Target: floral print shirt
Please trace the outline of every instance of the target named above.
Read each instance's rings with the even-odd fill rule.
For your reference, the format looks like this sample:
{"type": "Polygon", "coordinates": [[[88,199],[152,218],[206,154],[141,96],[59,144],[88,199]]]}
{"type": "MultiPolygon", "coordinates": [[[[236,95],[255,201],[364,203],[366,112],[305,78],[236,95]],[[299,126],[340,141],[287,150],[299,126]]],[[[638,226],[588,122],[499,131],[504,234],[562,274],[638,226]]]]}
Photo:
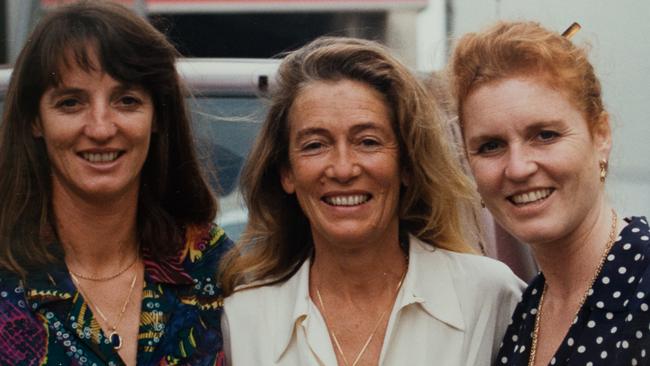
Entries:
{"type": "MultiPolygon", "coordinates": [[[[222,349],[222,336],[220,327],[223,299],[215,277],[219,261],[232,244],[222,229],[214,225],[186,229],[184,248],[174,259],[155,262],[144,252],[145,280],[142,299],[138,341],[137,365],[225,365],[222,349]]],[[[100,327],[89,307],[74,285],[64,263],[39,271],[31,271],[25,283],[13,274],[0,273],[0,365],[125,365],[100,327]]]]}
{"type": "MultiPolygon", "coordinates": [[[[601,271],[589,292],[585,302],[579,311],[566,335],[550,362],[550,366],[631,366],[650,365],[650,228],[645,217],[633,217],[625,220],[629,223],[622,231],[607,256],[601,271]]],[[[508,328],[495,365],[526,366],[529,360],[533,329],[545,280],[541,272],[529,285],[514,313],[512,322],[508,328]]]]}

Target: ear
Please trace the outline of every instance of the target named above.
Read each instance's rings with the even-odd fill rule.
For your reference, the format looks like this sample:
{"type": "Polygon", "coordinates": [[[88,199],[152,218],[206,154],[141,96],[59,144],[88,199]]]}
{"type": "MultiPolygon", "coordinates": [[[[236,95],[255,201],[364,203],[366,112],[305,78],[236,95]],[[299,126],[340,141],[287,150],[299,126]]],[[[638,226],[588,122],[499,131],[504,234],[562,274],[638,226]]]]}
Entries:
{"type": "Polygon", "coordinates": [[[290,167],[289,166],[285,166],[280,169],[281,186],[282,184],[283,189],[287,194],[291,194],[295,193],[294,175],[290,167]]]}
{"type": "Polygon", "coordinates": [[[593,130],[593,142],[596,149],[600,155],[599,159],[607,159],[608,161],[612,145],[611,128],[610,123],[609,116],[607,112],[602,112],[596,125],[593,130]]]}
{"type": "Polygon", "coordinates": [[[34,122],[32,122],[31,126],[32,130],[32,134],[34,138],[42,138],[43,136],[41,121],[39,116],[37,116],[34,122]]]}

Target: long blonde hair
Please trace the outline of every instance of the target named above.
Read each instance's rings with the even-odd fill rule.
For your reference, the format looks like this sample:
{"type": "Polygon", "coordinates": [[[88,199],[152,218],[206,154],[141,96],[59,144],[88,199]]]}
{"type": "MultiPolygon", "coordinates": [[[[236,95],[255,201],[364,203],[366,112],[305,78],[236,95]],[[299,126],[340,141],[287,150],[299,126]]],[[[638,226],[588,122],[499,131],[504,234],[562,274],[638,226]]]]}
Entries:
{"type": "Polygon", "coordinates": [[[461,206],[471,206],[475,198],[474,190],[454,157],[432,96],[410,72],[382,46],[375,42],[350,38],[322,37],[291,53],[283,61],[278,72],[278,86],[272,95],[270,110],[242,172],[241,186],[244,199],[249,209],[249,221],[240,241],[223,263],[221,280],[224,294],[230,294],[236,286],[253,283],[266,284],[282,282],[291,277],[313,250],[310,226],[295,197],[284,192],[280,182],[280,170],[288,164],[288,114],[294,100],[305,86],[316,81],[336,81],[346,79],[362,82],[374,88],[384,95],[392,111],[393,126],[400,146],[400,165],[409,176],[409,184],[401,187],[399,209],[400,231],[410,233],[430,245],[460,252],[474,252],[466,241],[466,232],[472,232],[472,228],[461,228],[461,206]]]}

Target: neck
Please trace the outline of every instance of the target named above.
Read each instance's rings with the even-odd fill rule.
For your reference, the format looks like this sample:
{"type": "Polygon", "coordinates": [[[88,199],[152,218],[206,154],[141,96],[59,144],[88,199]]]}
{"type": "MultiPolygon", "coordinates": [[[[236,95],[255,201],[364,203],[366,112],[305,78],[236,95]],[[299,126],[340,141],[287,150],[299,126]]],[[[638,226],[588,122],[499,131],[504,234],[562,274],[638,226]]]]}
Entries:
{"type": "Polygon", "coordinates": [[[110,273],[126,265],[138,255],[138,245],[136,224],[138,190],[121,196],[99,202],[90,201],[79,197],[63,189],[59,186],[53,185],[53,209],[56,220],[57,233],[64,249],[66,263],[77,271],[89,275],[110,273]]]}
{"type": "MultiPolygon", "coordinates": [[[[534,254],[545,277],[548,288],[548,297],[569,299],[582,294],[589,288],[608,246],[612,229],[612,208],[608,205],[603,203],[583,220],[578,228],[562,239],[546,243],[532,244],[534,254]]],[[[616,225],[613,230],[616,237],[620,223],[617,219],[616,225]]]]}
{"type": "Polygon", "coordinates": [[[358,297],[371,296],[385,291],[387,285],[391,286],[398,283],[407,269],[407,259],[399,243],[397,233],[392,239],[370,245],[359,246],[352,249],[333,248],[329,246],[315,244],[315,258],[311,268],[310,283],[315,286],[330,293],[335,292],[349,299],[358,297]]]}

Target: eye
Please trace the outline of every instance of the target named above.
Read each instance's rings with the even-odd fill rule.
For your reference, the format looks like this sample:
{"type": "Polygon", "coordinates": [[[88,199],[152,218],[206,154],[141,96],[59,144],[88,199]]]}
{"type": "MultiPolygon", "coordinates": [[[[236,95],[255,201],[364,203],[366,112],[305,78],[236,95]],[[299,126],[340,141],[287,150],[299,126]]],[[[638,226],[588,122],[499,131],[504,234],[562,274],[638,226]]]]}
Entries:
{"type": "Polygon", "coordinates": [[[377,139],[368,137],[366,137],[361,140],[361,145],[362,145],[366,147],[375,147],[380,145],[380,143],[377,139]]]}
{"type": "Polygon", "coordinates": [[[558,137],[559,135],[557,132],[548,130],[542,130],[537,136],[537,138],[541,141],[548,142],[546,141],[551,141],[558,137]]]}
{"type": "Polygon", "coordinates": [[[316,140],[312,140],[302,144],[300,147],[300,151],[310,154],[316,153],[322,150],[325,146],[325,145],[322,141],[316,140]]]}
{"type": "Polygon", "coordinates": [[[496,140],[490,140],[480,145],[476,152],[479,154],[489,154],[494,153],[500,150],[503,146],[503,142],[496,140]]]}
{"type": "Polygon", "coordinates": [[[311,150],[320,148],[323,145],[319,142],[311,142],[304,145],[303,144],[303,149],[306,150],[311,150]]]}
{"type": "Polygon", "coordinates": [[[55,107],[61,109],[68,111],[66,110],[71,110],[75,109],[80,106],[80,102],[78,99],[74,98],[65,98],[60,100],[55,103],[55,107]]]}
{"type": "Polygon", "coordinates": [[[141,105],[142,103],[141,99],[134,96],[128,95],[126,95],[119,98],[118,103],[126,107],[135,107],[141,105]]]}

